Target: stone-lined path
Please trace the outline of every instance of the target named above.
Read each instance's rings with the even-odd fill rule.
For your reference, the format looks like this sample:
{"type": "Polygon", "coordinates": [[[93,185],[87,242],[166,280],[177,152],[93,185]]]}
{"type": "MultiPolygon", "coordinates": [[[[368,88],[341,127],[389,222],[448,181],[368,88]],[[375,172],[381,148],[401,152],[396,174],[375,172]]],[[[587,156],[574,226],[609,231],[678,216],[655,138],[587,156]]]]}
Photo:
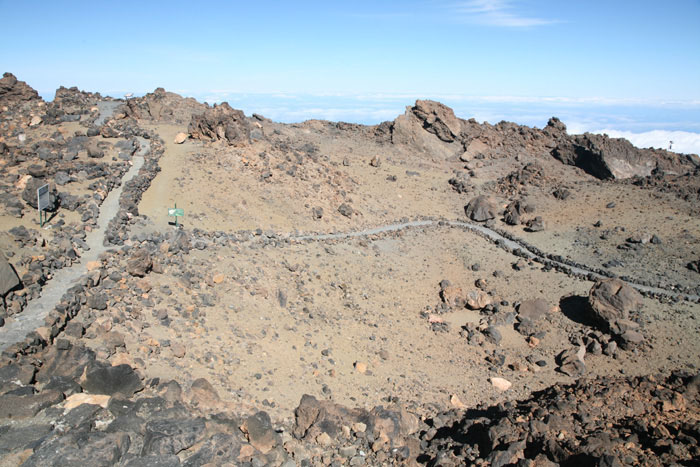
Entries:
{"type": "Polygon", "coordinates": [[[133,156],[132,165],[123,177],[120,186],[110,191],[100,207],[100,211],[95,228],[87,234],[85,241],[89,247],[88,251],[84,252],[79,261],[68,267],[55,272],[54,277],[44,286],[40,297],[29,302],[27,307],[20,313],[14,316],[14,320],[8,323],[0,329],[0,352],[11,345],[24,340],[27,335],[43,325],[45,317],[54,309],[68,289],[75,284],[77,280],[87,272],[87,263],[98,259],[99,255],[109,249],[104,244],[105,231],[109,222],[117,213],[119,209],[119,202],[125,183],[137,175],[144,162],[144,157],[150,150],[150,142],[144,138],[138,137],[140,148],[133,156]]]}

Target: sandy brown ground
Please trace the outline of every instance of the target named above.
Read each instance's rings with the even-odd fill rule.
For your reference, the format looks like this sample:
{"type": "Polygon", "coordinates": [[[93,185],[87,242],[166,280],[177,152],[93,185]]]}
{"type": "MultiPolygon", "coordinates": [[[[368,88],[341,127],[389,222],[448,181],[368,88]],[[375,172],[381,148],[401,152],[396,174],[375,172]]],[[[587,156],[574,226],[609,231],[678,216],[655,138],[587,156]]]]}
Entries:
{"type": "Polygon", "coordinates": [[[188,228],[229,231],[260,228],[282,232],[347,230],[364,226],[372,226],[409,216],[434,216],[451,217],[457,215],[461,208],[445,181],[450,178],[451,168],[436,161],[428,161],[406,154],[392,147],[350,138],[342,139],[321,134],[301,132],[303,139],[296,144],[303,145],[307,140],[318,147],[318,162],[306,158],[299,175],[294,177],[274,168],[281,163],[282,156],[277,155],[273,164],[259,155],[276,153],[267,144],[259,142],[245,148],[235,148],[189,140],[181,145],[173,144],[174,136],[186,128],[159,124],[158,130],[166,144],[167,151],[160,163],[162,171],[145,194],[139,208],[141,212],[160,223],[167,223],[167,209],[176,202],[186,210],[184,222],[188,228]],[[341,215],[337,210],[342,203],[348,204],[357,212],[351,219],[341,215]],[[317,206],[323,207],[324,215],[320,220],[313,219],[311,209],[317,206]],[[271,166],[273,174],[270,181],[261,181],[261,175],[271,166]],[[380,167],[370,167],[369,162],[375,155],[381,158],[380,167]],[[395,182],[386,180],[391,175],[397,177],[395,182]],[[350,166],[341,165],[345,158],[350,166]]]}
{"type": "MultiPolygon", "coordinates": [[[[112,328],[123,333],[131,359],[142,359],[144,372],[150,377],[194,379],[205,376],[225,399],[256,404],[273,403],[275,408],[267,408],[280,417],[289,417],[305,392],[346,404],[373,407],[394,396],[422,411],[431,405],[449,409],[453,393],[467,405],[519,398],[559,381],[573,381],[555,370],[555,355],[570,347],[569,336],[586,328],[564,312],[554,310],[538,328],[548,333],[535,349],[509,325],[497,326],[504,338],[501,344],[470,345],[460,334],[460,326],[486,317],[477,311],[458,310],[440,316],[451,325],[448,332],[433,332],[422,311],[432,312],[440,302],[438,283],[444,278],[470,292],[476,279],[485,279],[495,300],[509,302],[500,315],[513,311],[512,303],[532,298],[544,298],[554,307],[565,294],[585,295],[593,284],[553,272],[542,272],[537,264],[520,272],[510,268],[516,258],[473,234],[443,227],[437,230],[418,230],[372,241],[356,240],[334,244],[315,243],[261,248],[249,243],[234,248],[214,248],[190,253],[184,270],[206,271],[206,279],[190,287],[176,277],[177,269],[149,277],[156,306],[142,310],[146,326],[130,324],[112,328]],[[515,384],[506,394],[496,391],[487,379],[499,375],[515,384]],[[501,367],[491,365],[484,359],[495,352],[504,354],[507,362],[501,367]],[[198,306],[197,294],[215,296],[213,307],[198,306]],[[188,350],[183,358],[174,357],[172,347],[180,343],[188,350]],[[529,355],[548,362],[542,369],[526,360],[529,355]],[[157,314],[164,309],[172,322],[165,326],[157,314]],[[362,375],[355,367],[357,361],[367,365],[368,371],[362,375]],[[279,291],[287,297],[286,307],[280,306],[279,291]],[[210,278],[223,273],[223,282],[215,283],[210,278]],[[173,292],[168,297],[162,293],[163,286],[173,292]],[[481,268],[476,272],[470,268],[477,261],[481,268]],[[497,269],[504,274],[498,278],[492,275],[497,269]]],[[[696,365],[700,349],[697,339],[699,306],[682,303],[668,307],[648,298],[644,303],[644,317],[650,321],[644,329],[654,350],[621,353],[618,359],[602,356],[586,356],[589,375],[640,374],[696,365]]],[[[99,338],[92,344],[100,348],[99,338]]]]}
{"type": "MultiPolygon", "coordinates": [[[[263,405],[278,418],[288,418],[305,392],[345,404],[371,407],[395,396],[423,412],[431,405],[449,409],[454,394],[467,406],[522,397],[557,382],[573,380],[556,371],[555,356],[572,346],[570,339],[589,329],[575,309],[558,309],[562,296],[586,296],[593,283],[542,270],[535,263],[518,272],[512,265],[519,259],[472,233],[444,227],[412,230],[379,238],[271,246],[254,241],[232,246],[192,250],[183,266],[148,276],[154,306],[139,309],[141,318],[112,326],[125,336],[127,354],[115,354],[112,360],[133,362],[150,377],[210,380],[224,399],[263,405]],[[547,334],[535,348],[508,323],[497,326],[504,338],[500,344],[470,345],[460,331],[461,325],[487,318],[478,311],[456,310],[439,316],[450,325],[446,332],[434,331],[426,318],[440,305],[439,282],[445,278],[469,293],[482,278],[495,303],[503,302],[498,316],[506,316],[518,301],[543,297],[554,309],[538,327],[547,334]],[[493,388],[487,378],[500,375],[514,384],[505,394],[493,388]],[[506,355],[501,367],[486,360],[495,353],[506,355]],[[185,357],[174,356],[173,347],[185,346],[185,357]],[[201,294],[211,296],[212,306],[202,306],[201,294]],[[196,278],[193,284],[182,278],[190,273],[196,278]],[[546,360],[542,369],[530,361],[546,360]]],[[[135,231],[171,230],[165,210],[175,202],[186,210],[185,228],[230,231],[259,228],[278,232],[358,230],[421,216],[463,219],[463,207],[472,195],[455,193],[446,181],[465,164],[457,160],[433,160],[380,144],[334,138],[308,130],[299,133],[317,147],[318,160],[305,160],[302,174],[291,178],[268,161],[279,149],[260,142],[244,150],[190,141],[178,146],[171,142],[182,127],[163,125],[154,127],[166,142],[166,154],[160,161],[162,171],[145,194],[139,208],[151,220],[135,231]],[[361,213],[348,219],[335,210],[342,201],[361,213]],[[315,221],[310,214],[312,206],[324,207],[324,218],[315,221]],[[380,168],[367,164],[374,154],[382,157],[380,168]],[[271,182],[260,179],[266,169],[273,172],[271,182]]],[[[616,255],[626,260],[625,274],[647,279],[660,269],[670,278],[688,284],[693,278],[680,266],[687,252],[697,248],[698,220],[690,217],[683,203],[629,186],[601,183],[575,169],[547,159],[543,163],[555,185],[527,188],[523,195],[535,203],[548,228],[535,234],[496,223],[541,248],[595,266],[616,255]],[[633,260],[615,248],[627,235],[647,228],[665,240],[654,248],[653,267],[642,270],[644,254],[633,260]],[[551,197],[551,189],[562,181],[574,194],[564,202],[551,197]],[[617,225],[626,227],[602,243],[599,230],[617,225]],[[618,203],[614,209],[604,209],[611,199],[618,203]],[[684,246],[677,245],[686,235],[692,236],[684,246]],[[591,227],[600,218],[602,228],[591,227]]],[[[587,375],[643,374],[694,367],[700,363],[699,304],[666,304],[645,298],[641,316],[647,344],[637,350],[620,352],[617,357],[586,355],[587,375]]],[[[487,160],[475,170],[475,186],[516,170],[528,161],[487,160]]],[[[87,341],[98,350],[104,345],[99,333],[87,341]]]]}

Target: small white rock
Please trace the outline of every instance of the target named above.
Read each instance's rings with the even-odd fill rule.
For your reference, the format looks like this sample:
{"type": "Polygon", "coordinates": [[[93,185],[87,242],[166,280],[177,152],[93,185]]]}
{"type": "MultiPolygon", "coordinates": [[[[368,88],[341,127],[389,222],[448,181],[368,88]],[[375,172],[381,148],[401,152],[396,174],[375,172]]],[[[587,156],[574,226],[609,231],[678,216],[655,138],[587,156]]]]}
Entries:
{"type": "Polygon", "coordinates": [[[503,378],[497,377],[491,377],[490,381],[494,388],[495,388],[501,391],[506,391],[512,386],[511,382],[503,378]]]}

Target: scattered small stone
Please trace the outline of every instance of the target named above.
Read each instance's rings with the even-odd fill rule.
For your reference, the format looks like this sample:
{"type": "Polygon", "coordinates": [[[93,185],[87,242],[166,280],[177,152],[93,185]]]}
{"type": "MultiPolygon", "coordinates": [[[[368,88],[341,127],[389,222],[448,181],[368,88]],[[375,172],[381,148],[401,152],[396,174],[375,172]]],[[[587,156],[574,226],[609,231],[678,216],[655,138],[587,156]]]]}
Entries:
{"type": "Polygon", "coordinates": [[[512,384],[511,382],[503,378],[497,377],[492,377],[489,379],[493,387],[500,391],[506,391],[511,388],[512,384]]]}

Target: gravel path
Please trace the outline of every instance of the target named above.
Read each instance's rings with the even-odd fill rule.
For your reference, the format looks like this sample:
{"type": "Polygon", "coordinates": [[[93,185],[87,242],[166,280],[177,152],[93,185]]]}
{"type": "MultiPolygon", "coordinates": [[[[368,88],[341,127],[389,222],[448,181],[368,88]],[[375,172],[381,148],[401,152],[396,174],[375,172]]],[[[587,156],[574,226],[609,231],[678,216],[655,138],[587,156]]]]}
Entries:
{"type": "Polygon", "coordinates": [[[109,221],[115,216],[119,209],[119,201],[125,182],[136,176],[144,161],[144,157],[150,150],[150,141],[139,137],[140,150],[134,155],[132,166],[123,177],[121,185],[110,191],[100,207],[100,211],[96,227],[87,236],[85,240],[90,249],[81,256],[79,261],[75,263],[69,268],[62,269],[44,286],[40,297],[29,302],[27,308],[17,315],[13,321],[0,328],[0,352],[13,344],[24,340],[28,334],[43,325],[45,317],[58,304],[65,293],[81,276],[87,272],[87,263],[96,260],[108,248],[104,244],[104,234],[109,221]]]}

